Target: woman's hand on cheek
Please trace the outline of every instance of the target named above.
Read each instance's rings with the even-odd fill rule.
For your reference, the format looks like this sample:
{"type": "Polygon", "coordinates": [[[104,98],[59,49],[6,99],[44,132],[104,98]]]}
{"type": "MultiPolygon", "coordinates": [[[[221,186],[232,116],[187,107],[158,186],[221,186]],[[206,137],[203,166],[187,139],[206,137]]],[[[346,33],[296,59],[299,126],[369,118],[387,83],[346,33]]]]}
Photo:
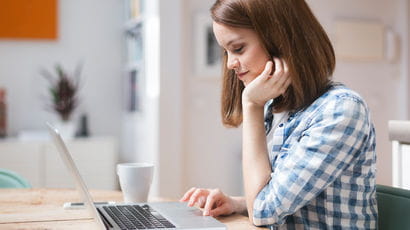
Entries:
{"type": "Polygon", "coordinates": [[[274,58],[274,62],[270,61],[266,62],[265,68],[261,74],[250,83],[244,90],[242,94],[242,104],[249,104],[263,107],[268,100],[275,98],[279,96],[285,92],[291,82],[289,75],[289,71],[287,65],[283,60],[278,58],[274,58]],[[270,73],[272,72],[273,64],[275,64],[275,71],[271,76],[270,73]]]}

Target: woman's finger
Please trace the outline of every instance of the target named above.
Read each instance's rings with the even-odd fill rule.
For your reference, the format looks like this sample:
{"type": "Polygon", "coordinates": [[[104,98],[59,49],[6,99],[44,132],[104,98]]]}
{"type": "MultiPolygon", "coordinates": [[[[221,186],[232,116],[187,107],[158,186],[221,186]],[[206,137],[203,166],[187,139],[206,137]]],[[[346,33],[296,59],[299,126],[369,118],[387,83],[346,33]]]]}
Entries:
{"type": "Polygon", "coordinates": [[[213,208],[215,203],[217,199],[218,198],[216,194],[211,192],[211,194],[207,197],[206,202],[204,209],[204,210],[203,214],[205,215],[209,215],[210,212],[212,208],[213,208]]]}
{"type": "Polygon", "coordinates": [[[273,73],[274,77],[275,75],[278,76],[278,75],[281,76],[283,72],[283,61],[280,59],[276,57],[272,58],[274,59],[275,67],[275,72],[273,73]]]}
{"type": "Polygon", "coordinates": [[[271,85],[272,83],[271,87],[275,87],[275,86],[279,89],[280,89],[285,86],[285,84],[289,78],[289,76],[288,67],[286,63],[283,59],[279,59],[275,58],[275,64],[277,64],[275,68],[277,67],[278,68],[277,71],[275,70],[274,78],[272,78],[271,85]]]}
{"type": "Polygon", "coordinates": [[[265,66],[265,68],[261,75],[262,76],[270,77],[271,76],[271,72],[273,67],[273,63],[272,61],[268,61],[265,66]]]}
{"type": "Polygon", "coordinates": [[[197,188],[195,187],[193,187],[187,191],[180,200],[182,202],[188,201],[192,194],[197,188]]]}
{"type": "Polygon", "coordinates": [[[198,199],[198,201],[196,203],[199,208],[204,208],[204,207],[206,203],[206,197],[202,196],[201,195],[198,199]]]}
{"type": "Polygon", "coordinates": [[[285,73],[288,73],[289,71],[288,65],[284,60],[283,63],[283,68],[285,73]]]}
{"type": "Polygon", "coordinates": [[[201,189],[197,189],[191,196],[188,203],[188,206],[192,206],[197,202],[199,197],[202,196],[206,196],[208,192],[207,190],[201,189]]]}
{"type": "Polygon", "coordinates": [[[291,80],[290,76],[287,76],[287,79],[282,87],[284,89],[284,93],[286,90],[290,85],[292,81],[291,80]]]}
{"type": "Polygon", "coordinates": [[[210,211],[209,215],[213,217],[216,217],[222,215],[228,215],[232,213],[230,211],[228,205],[225,204],[225,205],[220,206],[210,211]]]}

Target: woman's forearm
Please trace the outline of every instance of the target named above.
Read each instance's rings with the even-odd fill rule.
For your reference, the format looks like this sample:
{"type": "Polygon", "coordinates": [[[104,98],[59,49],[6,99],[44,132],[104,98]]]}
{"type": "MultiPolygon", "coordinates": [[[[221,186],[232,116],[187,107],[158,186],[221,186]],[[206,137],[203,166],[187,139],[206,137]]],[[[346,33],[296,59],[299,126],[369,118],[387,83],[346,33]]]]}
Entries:
{"type": "Polygon", "coordinates": [[[253,204],[257,195],[268,182],[269,182],[271,170],[268,155],[264,125],[263,121],[264,117],[263,112],[263,107],[250,103],[243,103],[243,170],[244,180],[245,196],[248,213],[251,222],[252,222],[253,210],[253,204]]]}

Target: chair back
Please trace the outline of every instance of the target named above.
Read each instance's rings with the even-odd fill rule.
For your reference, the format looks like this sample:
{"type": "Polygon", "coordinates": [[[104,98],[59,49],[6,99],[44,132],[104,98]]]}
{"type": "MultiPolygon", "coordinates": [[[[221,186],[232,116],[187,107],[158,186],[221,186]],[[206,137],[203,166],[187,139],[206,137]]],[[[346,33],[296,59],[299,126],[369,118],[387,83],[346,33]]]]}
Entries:
{"type": "Polygon", "coordinates": [[[378,230],[399,230],[410,229],[410,190],[407,190],[399,188],[382,185],[377,185],[376,189],[378,206],[378,230]]]}
{"type": "Polygon", "coordinates": [[[410,189],[410,187],[406,186],[409,182],[403,180],[407,178],[403,175],[408,175],[410,171],[407,166],[408,162],[406,164],[404,154],[410,154],[409,150],[410,146],[410,120],[389,120],[388,124],[389,130],[389,138],[392,142],[392,185],[395,187],[410,189]]]}
{"type": "Polygon", "coordinates": [[[14,172],[9,170],[4,169],[0,169],[0,188],[31,188],[31,186],[28,181],[21,176],[14,172]]]}

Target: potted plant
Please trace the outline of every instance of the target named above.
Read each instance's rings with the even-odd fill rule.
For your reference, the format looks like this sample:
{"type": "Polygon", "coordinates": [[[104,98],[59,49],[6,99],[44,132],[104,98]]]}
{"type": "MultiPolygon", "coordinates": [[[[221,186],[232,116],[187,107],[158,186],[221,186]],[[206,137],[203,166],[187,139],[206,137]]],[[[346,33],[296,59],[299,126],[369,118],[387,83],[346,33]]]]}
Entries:
{"type": "Polygon", "coordinates": [[[49,95],[51,100],[49,105],[47,107],[53,111],[57,114],[59,118],[59,122],[55,125],[59,130],[62,136],[66,138],[70,138],[74,137],[75,131],[75,126],[74,122],[72,118],[74,112],[78,106],[78,101],[79,79],[81,70],[81,66],[77,67],[73,75],[68,74],[62,67],[61,65],[57,64],[55,67],[55,75],[45,70],[42,71],[42,75],[48,80],[49,84],[49,89],[48,87],[49,95]]]}

